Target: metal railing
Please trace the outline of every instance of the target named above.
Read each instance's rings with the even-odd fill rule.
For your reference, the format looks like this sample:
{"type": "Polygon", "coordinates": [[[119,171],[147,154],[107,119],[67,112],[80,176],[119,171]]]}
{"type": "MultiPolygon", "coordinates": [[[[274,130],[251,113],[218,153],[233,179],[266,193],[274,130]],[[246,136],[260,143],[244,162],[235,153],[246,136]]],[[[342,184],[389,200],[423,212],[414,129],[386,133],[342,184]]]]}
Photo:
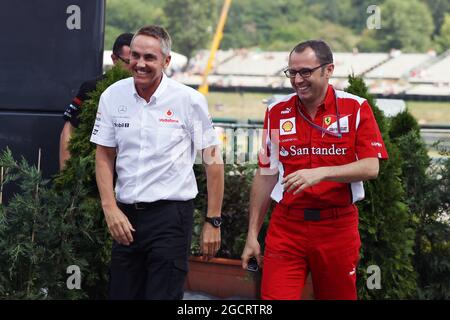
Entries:
{"type": "MultiPolygon", "coordinates": [[[[249,120],[248,123],[241,123],[234,119],[220,118],[214,118],[214,125],[221,141],[223,150],[225,163],[235,163],[239,164],[248,163],[257,163],[257,154],[261,145],[263,122],[258,120],[249,120]]],[[[429,148],[437,141],[441,141],[441,146],[450,149],[450,125],[442,124],[434,125],[421,125],[420,129],[422,137],[429,148]]]]}

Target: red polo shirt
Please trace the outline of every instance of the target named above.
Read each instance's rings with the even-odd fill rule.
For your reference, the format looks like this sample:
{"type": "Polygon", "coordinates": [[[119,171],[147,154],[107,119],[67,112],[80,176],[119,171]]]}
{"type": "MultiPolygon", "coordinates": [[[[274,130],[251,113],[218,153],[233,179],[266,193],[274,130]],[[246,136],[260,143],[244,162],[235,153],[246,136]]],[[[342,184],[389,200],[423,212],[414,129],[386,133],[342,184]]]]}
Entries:
{"type": "Polygon", "coordinates": [[[364,198],[363,182],[344,183],[329,181],[323,181],[294,196],[292,192],[284,192],[281,183],[282,178],[300,169],[314,168],[326,166],[335,166],[347,164],[363,158],[375,157],[386,160],[388,156],[378,126],[368,102],[363,98],[341,91],[335,90],[329,85],[324,102],[319,108],[315,118],[311,119],[303,105],[299,104],[297,95],[294,93],[269,106],[266,112],[264,125],[263,146],[259,156],[259,166],[263,168],[278,168],[280,173],[278,182],[271,195],[274,200],[288,206],[303,208],[316,208],[321,209],[347,206],[364,198]],[[305,117],[317,125],[332,132],[338,133],[337,121],[336,100],[338,104],[340,129],[342,137],[337,137],[312,126],[299,113],[300,108],[305,117]]]}

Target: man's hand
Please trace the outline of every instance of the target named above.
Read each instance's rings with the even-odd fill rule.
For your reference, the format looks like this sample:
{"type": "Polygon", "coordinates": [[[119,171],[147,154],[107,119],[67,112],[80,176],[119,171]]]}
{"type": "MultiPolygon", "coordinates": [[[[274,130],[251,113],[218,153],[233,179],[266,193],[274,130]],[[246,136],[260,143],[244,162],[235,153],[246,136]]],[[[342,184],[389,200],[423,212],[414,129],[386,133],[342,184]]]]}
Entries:
{"type": "Polygon", "coordinates": [[[202,251],[201,249],[202,255],[204,260],[207,260],[215,256],[220,248],[221,244],[221,233],[220,228],[213,227],[209,222],[204,222],[201,238],[201,245],[202,251]]]}
{"type": "Polygon", "coordinates": [[[107,224],[109,230],[113,238],[120,244],[129,246],[133,240],[132,231],[134,232],[135,230],[124,213],[123,213],[117,206],[109,210],[104,210],[105,217],[107,224]]]}
{"type": "Polygon", "coordinates": [[[248,237],[242,254],[241,256],[243,269],[247,270],[248,264],[250,258],[255,257],[257,261],[259,267],[262,267],[262,262],[263,264],[261,253],[260,245],[257,240],[256,238],[250,238],[248,237]]]}
{"type": "Polygon", "coordinates": [[[290,174],[283,178],[282,183],[286,192],[290,192],[294,190],[293,195],[297,194],[309,187],[313,186],[322,181],[323,181],[326,176],[326,172],[327,168],[325,167],[318,167],[320,168],[308,169],[302,169],[294,172],[290,174]]]}

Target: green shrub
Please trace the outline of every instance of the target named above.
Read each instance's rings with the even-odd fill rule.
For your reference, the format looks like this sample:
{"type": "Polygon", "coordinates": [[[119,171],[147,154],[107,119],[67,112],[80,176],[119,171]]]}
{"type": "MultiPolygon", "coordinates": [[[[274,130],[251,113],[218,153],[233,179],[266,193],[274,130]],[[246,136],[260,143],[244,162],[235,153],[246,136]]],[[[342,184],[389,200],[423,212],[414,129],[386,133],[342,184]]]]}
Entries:
{"type": "Polygon", "coordinates": [[[47,181],[43,181],[41,175],[35,167],[30,166],[23,160],[18,164],[8,150],[3,153],[0,165],[6,168],[4,184],[15,181],[21,190],[7,205],[0,208],[0,295],[7,298],[23,298],[72,299],[85,298],[96,299],[105,298],[107,293],[108,267],[110,256],[111,238],[105,224],[95,179],[95,145],[89,142],[101,93],[113,83],[130,75],[126,72],[116,67],[106,73],[106,78],[97,84],[97,89],[89,94],[90,99],[85,101],[80,116],[81,122],[79,128],[74,131],[69,147],[73,157],[67,162],[64,170],[54,178],[52,187],[47,181]],[[81,290],[67,290],[66,281],[69,276],[66,271],[69,265],[77,265],[81,270],[81,290]]]}
{"type": "Polygon", "coordinates": [[[386,120],[382,112],[377,108],[373,97],[369,94],[366,86],[361,78],[350,76],[349,80],[350,86],[345,90],[351,93],[367,99],[372,109],[378,124],[389,155],[389,161],[380,161],[380,171],[377,179],[365,183],[366,199],[358,203],[360,218],[360,232],[362,244],[361,253],[361,259],[358,272],[358,296],[363,299],[402,299],[415,297],[416,291],[416,273],[413,267],[412,262],[415,231],[411,224],[412,217],[405,202],[405,192],[401,181],[402,173],[402,161],[399,149],[391,141],[388,134],[388,128],[386,120]],[[365,272],[370,265],[377,265],[381,271],[381,289],[369,289],[366,285],[367,280],[370,275],[365,272]]]}
{"type": "MultiPolygon", "coordinates": [[[[86,195],[85,190],[80,183],[76,183],[73,190],[56,193],[49,185],[49,181],[43,180],[41,174],[36,167],[30,165],[23,159],[19,162],[14,160],[8,148],[0,157],[0,166],[5,168],[4,185],[14,181],[19,188],[19,192],[10,200],[8,206],[0,206],[0,296],[7,299],[66,299],[87,298],[90,286],[101,283],[101,274],[93,273],[92,269],[97,268],[95,256],[99,255],[99,248],[104,242],[102,232],[92,228],[96,223],[96,217],[84,213],[82,209],[77,207],[86,195]],[[80,268],[82,276],[82,290],[68,290],[66,285],[67,269],[70,265],[76,265],[80,268]]],[[[86,161],[81,164],[77,173],[83,176],[86,172],[86,161]]]]}
{"type": "Polygon", "coordinates": [[[418,297],[422,299],[450,299],[450,226],[448,221],[442,220],[442,213],[449,213],[450,194],[450,160],[448,159],[441,163],[432,164],[425,143],[420,135],[419,125],[409,112],[405,111],[392,119],[390,127],[390,134],[399,148],[402,160],[402,180],[406,195],[406,200],[410,212],[413,218],[411,222],[412,226],[416,231],[414,253],[414,266],[419,275],[417,284],[418,290],[418,297]]]}
{"type": "MultiPolygon", "coordinates": [[[[216,256],[220,257],[240,259],[246,240],[248,227],[249,201],[250,191],[253,178],[257,165],[253,164],[240,165],[234,164],[227,164],[225,167],[225,189],[222,210],[223,223],[221,229],[221,237],[222,239],[221,248],[216,256]]],[[[191,249],[191,253],[195,255],[200,254],[200,237],[203,223],[207,208],[206,176],[202,165],[196,165],[195,168],[199,189],[199,194],[196,199],[195,222],[191,249]]],[[[265,233],[263,228],[259,238],[263,241],[265,233]]]]}

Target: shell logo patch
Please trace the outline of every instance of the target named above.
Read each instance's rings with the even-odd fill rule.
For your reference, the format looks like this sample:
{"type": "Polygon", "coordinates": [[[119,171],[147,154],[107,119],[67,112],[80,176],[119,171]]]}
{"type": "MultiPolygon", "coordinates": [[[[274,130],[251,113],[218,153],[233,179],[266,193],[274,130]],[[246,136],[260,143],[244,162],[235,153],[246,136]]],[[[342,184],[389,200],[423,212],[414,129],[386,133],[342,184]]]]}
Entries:
{"type": "Polygon", "coordinates": [[[291,117],[293,118],[284,119],[280,119],[280,135],[287,135],[294,134],[296,133],[295,118],[296,117],[291,117]]]}
{"type": "Polygon", "coordinates": [[[288,121],[284,123],[282,127],[282,129],[286,132],[291,132],[293,128],[293,126],[292,122],[288,121]]]}

